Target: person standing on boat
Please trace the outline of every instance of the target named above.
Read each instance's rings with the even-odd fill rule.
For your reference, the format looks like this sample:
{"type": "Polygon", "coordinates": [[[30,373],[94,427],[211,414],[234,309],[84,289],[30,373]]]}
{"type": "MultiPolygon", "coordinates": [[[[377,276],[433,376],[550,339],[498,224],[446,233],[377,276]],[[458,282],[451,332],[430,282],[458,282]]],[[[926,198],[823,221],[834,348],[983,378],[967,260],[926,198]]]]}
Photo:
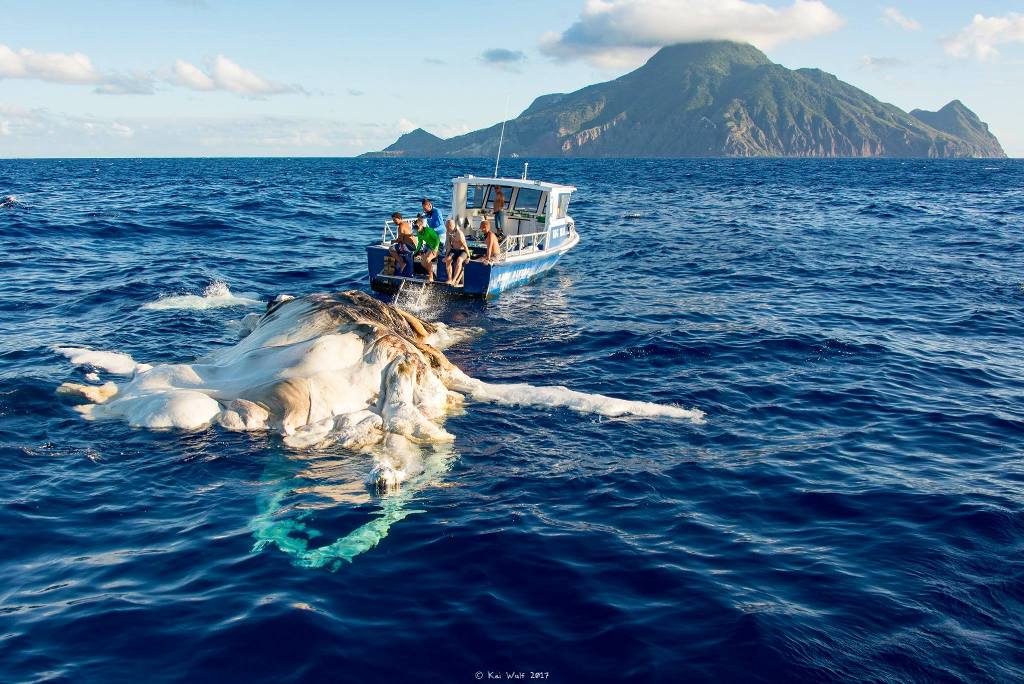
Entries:
{"type": "Polygon", "coordinates": [[[480,223],[480,228],[484,235],[484,239],[486,248],[486,252],[483,258],[484,262],[492,264],[498,260],[500,256],[500,247],[496,234],[491,230],[489,221],[485,220],[480,223]]]}
{"type": "Polygon", "coordinates": [[[494,221],[494,229],[499,234],[504,234],[505,208],[506,200],[501,186],[495,186],[495,196],[493,201],[494,221]]]}
{"type": "Polygon", "coordinates": [[[402,215],[398,212],[393,212],[392,218],[397,230],[397,238],[393,241],[388,255],[395,261],[395,274],[408,277],[413,276],[414,254],[417,244],[408,221],[403,220],[402,215]],[[398,267],[401,262],[401,268],[398,267]]]}
{"type": "Polygon", "coordinates": [[[416,249],[420,257],[420,261],[427,274],[427,278],[428,282],[433,282],[434,278],[434,262],[438,256],[440,245],[440,240],[436,231],[427,225],[424,217],[417,217],[415,228],[417,238],[416,249]]]}
{"type": "Polygon", "coordinates": [[[469,249],[463,231],[458,227],[453,219],[447,219],[446,226],[447,241],[445,247],[446,256],[444,258],[448,284],[458,286],[462,280],[464,265],[469,258],[469,249]]]}
{"type": "Polygon", "coordinates": [[[431,200],[427,198],[422,198],[421,203],[427,226],[431,228],[437,235],[442,245],[446,245],[446,236],[445,223],[440,210],[434,207],[431,200]]]}

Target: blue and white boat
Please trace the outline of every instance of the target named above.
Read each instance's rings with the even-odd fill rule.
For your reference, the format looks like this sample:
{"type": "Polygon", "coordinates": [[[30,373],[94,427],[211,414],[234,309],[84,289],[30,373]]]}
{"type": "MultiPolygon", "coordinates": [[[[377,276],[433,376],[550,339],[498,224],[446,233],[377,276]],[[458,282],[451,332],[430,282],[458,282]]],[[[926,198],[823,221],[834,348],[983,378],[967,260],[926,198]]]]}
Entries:
{"type": "Polygon", "coordinates": [[[434,281],[430,283],[421,265],[417,263],[411,276],[396,275],[388,257],[389,249],[397,234],[397,226],[386,220],[380,242],[367,246],[368,271],[372,289],[391,294],[411,285],[435,287],[455,296],[489,297],[526,282],[552,268],[564,254],[579,242],[579,236],[568,210],[571,195],[576,187],[527,179],[525,171],[522,179],[464,176],[453,179],[453,195],[450,215],[464,231],[473,258],[465,264],[462,284],[453,286],[445,281],[446,275],[442,255],[437,258],[434,281]],[[506,203],[503,235],[498,233],[501,247],[500,257],[491,264],[481,260],[486,251],[479,224],[486,218],[493,228],[494,199],[499,186],[503,191],[506,203]]]}

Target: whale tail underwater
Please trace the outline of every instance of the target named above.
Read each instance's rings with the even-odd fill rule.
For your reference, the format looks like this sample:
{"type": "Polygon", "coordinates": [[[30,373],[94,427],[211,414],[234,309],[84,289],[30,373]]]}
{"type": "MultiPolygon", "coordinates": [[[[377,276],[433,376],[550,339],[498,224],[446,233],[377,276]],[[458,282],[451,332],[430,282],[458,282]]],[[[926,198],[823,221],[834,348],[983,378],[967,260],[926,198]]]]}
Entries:
{"type": "Polygon", "coordinates": [[[55,348],[75,364],[89,369],[91,384],[63,383],[57,393],[85,401],[75,408],[88,420],[121,420],[138,428],[199,430],[214,425],[229,431],[272,431],[280,435],[285,448],[299,454],[316,454],[339,448],[371,457],[365,478],[371,491],[382,495],[380,516],[339,540],[313,549],[310,531],[303,519],[288,516],[282,502],[296,483],[287,478],[271,478],[281,486],[269,496],[252,524],[256,551],[271,543],[292,556],[298,566],[334,568],[376,545],[394,523],[412,513],[405,506],[421,489],[440,479],[454,458],[453,435],[444,428],[444,419],[469,399],[513,405],[557,407],[610,416],[669,417],[701,422],[705,416],[698,410],[576,392],[563,387],[539,387],[523,384],[489,384],[468,376],[446,358],[442,350],[467,336],[465,332],[425,321],[360,291],[275,299],[263,314],[251,314],[242,320],[240,342],[185,364],[138,364],[126,354],[65,347],[55,348]],[[125,381],[101,383],[96,369],[127,377],[125,381]]]}

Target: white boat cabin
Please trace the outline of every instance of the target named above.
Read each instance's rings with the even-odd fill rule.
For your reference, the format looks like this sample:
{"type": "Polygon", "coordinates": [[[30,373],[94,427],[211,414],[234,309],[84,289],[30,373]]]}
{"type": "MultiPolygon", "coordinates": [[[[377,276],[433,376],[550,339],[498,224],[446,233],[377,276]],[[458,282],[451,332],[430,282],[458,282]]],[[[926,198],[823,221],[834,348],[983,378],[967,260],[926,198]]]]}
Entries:
{"type": "Polygon", "coordinates": [[[501,188],[505,199],[504,238],[501,251],[507,256],[533,252],[545,245],[552,247],[565,241],[575,228],[568,210],[571,195],[576,187],[534,180],[465,176],[453,179],[453,197],[450,215],[464,231],[469,240],[481,239],[480,222],[486,218],[494,229],[494,206],[497,188],[501,188]]]}

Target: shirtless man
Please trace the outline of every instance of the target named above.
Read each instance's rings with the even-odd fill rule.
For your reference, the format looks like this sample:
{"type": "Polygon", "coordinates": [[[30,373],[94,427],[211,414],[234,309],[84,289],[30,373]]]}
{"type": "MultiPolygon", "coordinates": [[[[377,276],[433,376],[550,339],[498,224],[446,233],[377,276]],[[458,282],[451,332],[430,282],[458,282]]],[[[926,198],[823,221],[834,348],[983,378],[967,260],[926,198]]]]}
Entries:
{"type": "Polygon", "coordinates": [[[492,231],[488,220],[481,221],[480,227],[483,232],[486,249],[486,253],[483,258],[484,262],[492,264],[500,258],[500,247],[496,234],[492,231]]]}
{"type": "Polygon", "coordinates": [[[464,263],[469,259],[469,249],[463,231],[458,227],[453,219],[447,219],[446,224],[446,233],[447,237],[444,261],[447,275],[447,280],[450,285],[456,286],[460,284],[463,276],[464,263]]]}
{"type": "Polygon", "coordinates": [[[499,185],[495,190],[495,196],[493,201],[494,221],[495,221],[494,228],[499,233],[503,233],[504,229],[505,210],[506,199],[502,189],[499,185]]]}
{"type": "Polygon", "coordinates": [[[391,217],[397,228],[397,238],[393,241],[388,253],[395,261],[395,275],[413,276],[414,253],[416,246],[416,240],[413,235],[411,226],[408,221],[403,220],[402,215],[398,212],[394,212],[391,217]]]}

